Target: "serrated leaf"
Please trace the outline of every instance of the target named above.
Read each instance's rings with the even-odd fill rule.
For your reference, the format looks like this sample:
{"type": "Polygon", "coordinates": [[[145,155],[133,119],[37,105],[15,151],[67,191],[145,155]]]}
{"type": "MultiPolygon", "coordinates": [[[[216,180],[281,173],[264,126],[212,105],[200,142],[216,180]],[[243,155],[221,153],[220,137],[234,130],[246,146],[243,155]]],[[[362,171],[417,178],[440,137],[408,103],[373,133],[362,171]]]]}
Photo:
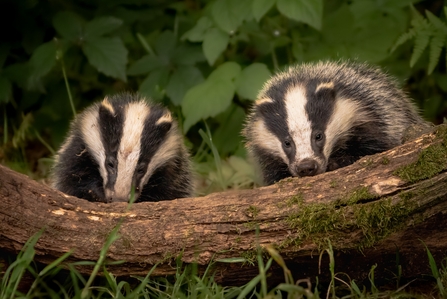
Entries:
{"type": "Polygon", "coordinates": [[[96,39],[87,41],[82,45],[82,49],[89,61],[89,63],[99,71],[109,76],[126,81],[125,67],[127,63],[127,56],[128,52],[120,38],[116,37],[101,37],[96,39]]]}
{"type": "Polygon", "coordinates": [[[204,40],[202,46],[204,54],[209,64],[213,65],[216,60],[219,56],[226,48],[228,44],[229,40],[229,35],[221,30],[217,28],[210,28],[204,36],[204,40]]]}
{"type": "Polygon", "coordinates": [[[206,80],[206,81],[188,90],[182,102],[182,111],[185,118],[183,126],[184,132],[187,132],[192,126],[202,119],[215,116],[228,108],[234,96],[235,88],[234,84],[228,80],[206,80]]]}
{"type": "Polygon", "coordinates": [[[229,61],[231,62],[226,62],[222,64],[210,74],[207,80],[213,80],[217,81],[222,80],[226,80],[233,81],[237,79],[240,74],[241,70],[241,66],[238,63],[229,61]]]}
{"type": "Polygon", "coordinates": [[[162,69],[157,69],[151,72],[144,80],[139,87],[139,93],[150,98],[154,100],[159,100],[163,98],[165,94],[165,88],[168,80],[169,72],[167,68],[160,68],[162,69]]]}
{"type": "Polygon", "coordinates": [[[277,0],[277,7],[280,13],[291,19],[308,24],[318,30],[321,30],[322,24],[323,4],[323,0],[277,0]]]}
{"type": "Polygon", "coordinates": [[[97,17],[94,19],[88,22],[85,27],[85,38],[87,39],[96,38],[106,34],[112,32],[121,26],[123,22],[119,19],[114,17],[108,16],[106,17],[97,17]]]}
{"type": "Polygon", "coordinates": [[[180,105],[187,91],[192,87],[204,81],[203,76],[199,69],[194,66],[185,66],[176,70],[171,76],[167,85],[166,90],[166,94],[170,99],[172,103],[176,105],[180,105]]]}
{"type": "Polygon", "coordinates": [[[144,56],[140,59],[133,63],[129,68],[127,72],[128,75],[139,75],[146,74],[158,68],[165,67],[170,63],[164,58],[156,56],[150,55],[149,54],[144,56]]]}
{"type": "Polygon", "coordinates": [[[78,15],[72,12],[68,11],[63,11],[56,14],[53,19],[53,25],[56,30],[62,37],[67,39],[73,41],[82,37],[84,33],[83,32],[83,28],[85,21],[78,15]]]}
{"type": "Polygon", "coordinates": [[[199,19],[197,23],[193,28],[186,32],[185,32],[181,38],[183,40],[187,39],[188,40],[192,42],[198,42],[202,41],[207,30],[212,27],[213,23],[211,19],[205,16],[199,19]]]}
{"type": "Polygon", "coordinates": [[[259,22],[264,15],[271,9],[276,2],[276,0],[253,0],[252,7],[253,14],[257,22],[259,22]]]}
{"type": "Polygon", "coordinates": [[[264,83],[271,77],[271,73],[265,64],[259,63],[253,63],[242,70],[241,74],[236,83],[236,90],[238,95],[242,98],[253,100],[255,100],[264,83]]]}
{"type": "Polygon", "coordinates": [[[30,59],[30,63],[31,69],[30,77],[32,77],[32,80],[37,80],[45,75],[55,66],[56,62],[56,51],[57,51],[55,43],[52,41],[40,45],[38,48],[36,48],[32,55],[30,59]]]}
{"type": "Polygon", "coordinates": [[[425,31],[419,31],[416,36],[415,38],[415,42],[412,55],[410,61],[410,66],[413,67],[414,65],[420,57],[427,46],[429,42],[429,40],[430,34],[425,31]]]}
{"type": "Polygon", "coordinates": [[[429,61],[428,70],[428,74],[431,74],[435,68],[439,61],[441,52],[444,45],[445,44],[446,36],[443,32],[438,32],[434,33],[436,34],[431,38],[430,43],[429,61]]]}
{"type": "Polygon", "coordinates": [[[433,26],[440,31],[441,31],[445,34],[447,34],[447,27],[445,23],[443,22],[437,17],[432,13],[430,11],[426,10],[426,14],[428,19],[433,26]]]}
{"type": "Polygon", "coordinates": [[[10,100],[12,92],[12,85],[9,79],[8,79],[4,77],[0,77],[0,103],[6,103],[10,100]]]}

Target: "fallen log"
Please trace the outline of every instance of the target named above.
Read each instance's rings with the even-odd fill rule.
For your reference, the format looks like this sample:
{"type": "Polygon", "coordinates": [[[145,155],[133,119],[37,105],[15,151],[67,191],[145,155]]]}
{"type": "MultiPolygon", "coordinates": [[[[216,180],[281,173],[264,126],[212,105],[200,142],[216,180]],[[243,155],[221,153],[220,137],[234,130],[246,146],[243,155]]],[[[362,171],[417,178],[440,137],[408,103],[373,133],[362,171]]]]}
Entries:
{"type": "MultiPolygon", "coordinates": [[[[215,262],[216,278],[225,284],[241,284],[258,274],[258,268],[248,263],[255,260],[257,246],[272,245],[279,251],[293,272],[295,279],[318,275],[318,257],[321,250],[327,248],[329,239],[336,255],[336,270],[347,273],[358,280],[365,279],[372,265],[378,264],[376,271],[383,274],[396,273],[396,267],[400,266],[402,278],[430,273],[424,243],[439,263],[447,250],[447,126],[437,126],[432,131],[390,151],[366,157],[347,167],[313,177],[285,179],[269,187],[216,193],[203,197],[181,199],[151,203],[136,203],[129,208],[125,203],[106,204],[89,202],[62,193],[0,165],[0,251],[17,254],[29,238],[41,229],[45,229],[36,246],[36,261],[47,264],[69,251],[74,251],[66,262],[83,261],[96,261],[107,237],[118,224],[120,237],[109,247],[107,261],[125,261],[121,264],[108,266],[109,271],[118,276],[144,275],[158,262],[153,275],[169,275],[175,273],[175,258],[179,256],[184,264],[197,263],[205,268],[211,261],[242,257],[248,262],[243,264],[215,262]],[[395,265],[397,255],[401,265],[395,265]]],[[[84,273],[89,273],[90,267],[85,266],[77,268],[84,273]]],[[[327,258],[320,268],[327,272],[327,258]]],[[[273,279],[282,281],[283,275],[273,275],[273,279]]]]}

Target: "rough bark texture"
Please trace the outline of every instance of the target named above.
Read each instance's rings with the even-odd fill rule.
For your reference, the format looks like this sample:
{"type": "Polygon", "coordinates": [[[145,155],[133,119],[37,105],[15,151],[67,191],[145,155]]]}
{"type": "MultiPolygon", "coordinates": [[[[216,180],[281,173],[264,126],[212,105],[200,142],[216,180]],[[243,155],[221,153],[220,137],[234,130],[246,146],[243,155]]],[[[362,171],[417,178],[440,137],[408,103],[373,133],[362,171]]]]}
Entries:
{"type": "MultiPolygon", "coordinates": [[[[328,246],[325,238],[331,239],[336,259],[336,270],[347,273],[358,280],[366,278],[371,266],[377,263],[376,276],[392,276],[397,270],[396,260],[398,254],[404,278],[430,273],[423,241],[439,262],[447,250],[447,148],[447,129],[440,125],[434,131],[387,152],[363,158],[351,166],[313,177],[286,179],[274,185],[255,189],[215,193],[204,197],[149,203],[134,204],[128,212],[126,203],[103,204],[90,202],[63,194],[0,165],[0,251],[16,254],[31,236],[43,228],[45,230],[36,246],[36,261],[46,264],[70,250],[74,250],[68,261],[97,260],[105,239],[118,223],[120,238],[111,246],[107,256],[109,261],[125,260],[124,264],[108,267],[114,275],[144,275],[158,262],[154,275],[168,275],[176,272],[174,258],[182,254],[181,260],[186,264],[196,262],[205,267],[213,260],[234,257],[254,257],[258,241],[261,246],[272,244],[276,246],[297,279],[319,275],[321,280],[328,276],[327,256],[323,258],[322,273],[318,274],[319,253],[328,246]],[[420,163],[396,174],[396,170],[416,162],[420,163]],[[432,172],[426,177],[417,174],[419,170],[426,173],[432,172]],[[261,231],[256,238],[255,229],[258,225],[261,231]]],[[[218,280],[226,284],[242,284],[258,273],[257,266],[216,262],[214,266],[218,280]]],[[[281,281],[284,277],[276,266],[272,279],[281,281]]],[[[92,269],[85,267],[78,270],[87,273],[92,269]]]]}

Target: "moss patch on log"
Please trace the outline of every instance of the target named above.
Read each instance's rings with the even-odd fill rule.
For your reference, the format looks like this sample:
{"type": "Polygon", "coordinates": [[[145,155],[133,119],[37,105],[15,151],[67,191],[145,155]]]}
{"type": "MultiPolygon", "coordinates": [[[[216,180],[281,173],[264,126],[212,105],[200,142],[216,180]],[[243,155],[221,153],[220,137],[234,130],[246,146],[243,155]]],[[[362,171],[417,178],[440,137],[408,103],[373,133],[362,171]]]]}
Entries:
{"type": "Polygon", "coordinates": [[[357,248],[361,249],[372,246],[377,242],[407,223],[406,220],[412,213],[416,207],[415,203],[406,198],[395,201],[391,198],[386,198],[375,201],[370,201],[378,196],[369,192],[367,187],[360,187],[338,200],[325,203],[305,203],[302,199],[293,206],[294,212],[292,212],[286,220],[286,224],[292,229],[294,236],[283,243],[279,247],[286,247],[290,245],[299,245],[306,241],[310,241],[321,247],[323,246],[328,238],[341,249],[346,243],[345,237],[347,231],[352,231],[353,240],[356,237],[357,248]]]}
{"type": "Polygon", "coordinates": [[[440,139],[439,143],[434,144],[421,151],[417,161],[399,168],[393,174],[398,176],[407,182],[412,183],[425,179],[430,178],[447,168],[447,126],[440,126],[436,132],[436,139],[440,139]]]}

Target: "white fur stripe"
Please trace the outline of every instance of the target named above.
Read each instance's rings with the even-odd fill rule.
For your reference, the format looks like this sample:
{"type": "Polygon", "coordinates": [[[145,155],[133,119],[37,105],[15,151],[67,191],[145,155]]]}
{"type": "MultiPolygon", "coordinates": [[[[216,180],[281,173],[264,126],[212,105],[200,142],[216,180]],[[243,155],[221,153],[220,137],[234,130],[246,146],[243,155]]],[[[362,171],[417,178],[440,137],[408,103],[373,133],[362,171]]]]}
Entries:
{"type": "Polygon", "coordinates": [[[252,127],[252,131],[251,134],[252,138],[251,142],[254,144],[259,146],[266,150],[272,154],[281,157],[286,164],[290,163],[289,162],[287,157],[283,150],[282,146],[282,142],[276,135],[269,131],[265,125],[263,120],[256,120],[252,127]]]}
{"type": "Polygon", "coordinates": [[[82,117],[79,121],[81,125],[81,131],[84,140],[87,146],[89,151],[99,166],[99,171],[104,181],[104,185],[108,184],[107,183],[107,172],[104,165],[106,156],[104,147],[102,143],[101,134],[100,130],[99,125],[98,105],[94,105],[79,116],[82,117]]]}
{"type": "Polygon", "coordinates": [[[329,121],[325,132],[326,140],[324,148],[324,155],[328,158],[332,153],[335,143],[339,140],[349,137],[349,130],[353,127],[354,123],[357,124],[367,122],[369,121],[369,118],[365,111],[363,111],[360,107],[355,101],[348,99],[338,99],[335,103],[334,111],[329,121]]]}
{"type": "Polygon", "coordinates": [[[312,158],[315,156],[311,144],[311,133],[312,135],[311,123],[306,112],[305,107],[307,101],[305,88],[301,86],[295,86],[289,90],[285,96],[285,103],[287,114],[287,122],[289,130],[289,133],[295,143],[296,152],[295,161],[290,161],[290,164],[306,158],[312,158]]]}
{"type": "MultiPolygon", "coordinates": [[[[172,159],[178,155],[178,151],[181,145],[182,140],[179,138],[178,134],[175,134],[175,129],[174,124],[168,132],[164,139],[164,141],[159,147],[155,154],[152,158],[145,175],[141,181],[141,184],[145,184],[153,174],[155,170],[159,168],[168,161],[172,159]]],[[[140,184],[140,189],[142,186],[140,184]]]]}
{"type": "Polygon", "coordinates": [[[118,173],[114,191],[115,191],[114,196],[118,198],[128,198],[130,194],[133,176],[139,159],[141,147],[141,138],[144,127],[144,122],[150,112],[149,108],[143,101],[131,103],[126,106],[124,113],[124,121],[123,134],[117,156],[118,162],[118,173]]]}

